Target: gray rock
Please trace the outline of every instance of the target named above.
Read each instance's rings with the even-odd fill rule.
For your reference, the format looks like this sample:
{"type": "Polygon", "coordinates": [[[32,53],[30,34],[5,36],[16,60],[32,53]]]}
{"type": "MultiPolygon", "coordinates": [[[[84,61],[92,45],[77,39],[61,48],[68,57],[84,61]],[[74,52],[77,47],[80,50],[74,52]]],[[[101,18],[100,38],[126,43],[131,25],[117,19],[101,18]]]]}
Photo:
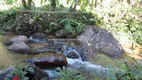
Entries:
{"type": "Polygon", "coordinates": [[[73,58],[79,58],[79,57],[74,51],[70,51],[67,55],[66,57],[71,58],[75,59],[73,58]]]}
{"type": "Polygon", "coordinates": [[[27,37],[23,35],[18,35],[20,36],[16,36],[10,39],[11,40],[4,41],[4,44],[7,46],[11,45],[15,42],[23,42],[27,43],[28,42],[28,38],[27,37]]]}
{"type": "Polygon", "coordinates": [[[2,42],[7,46],[11,45],[13,43],[9,40],[2,42]]]}
{"type": "Polygon", "coordinates": [[[56,37],[61,38],[66,37],[67,33],[64,29],[60,29],[62,30],[57,30],[55,33],[56,37]]]}
{"type": "Polygon", "coordinates": [[[103,53],[111,57],[117,58],[120,57],[123,52],[123,50],[121,46],[117,40],[113,37],[113,35],[106,30],[96,26],[88,26],[84,31],[82,34],[77,37],[81,43],[85,46],[87,46],[90,50],[88,51],[95,53],[99,53],[97,52],[103,53]]]}
{"type": "Polygon", "coordinates": [[[19,53],[29,53],[30,52],[30,48],[26,43],[22,42],[15,42],[7,48],[9,49],[7,50],[19,53]]]}
{"type": "Polygon", "coordinates": [[[33,37],[37,38],[42,39],[46,37],[47,36],[43,33],[38,32],[38,33],[33,34],[33,37]]]}
{"type": "Polygon", "coordinates": [[[63,53],[66,57],[75,59],[76,58],[80,58],[80,55],[76,49],[77,48],[75,48],[71,46],[63,46],[63,53]]]}
{"type": "Polygon", "coordinates": [[[18,35],[20,36],[16,36],[10,39],[10,40],[12,43],[17,42],[23,42],[27,43],[28,42],[28,38],[27,37],[23,35],[18,35]]]}
{"type": "Polygon", "coordinates": [[[37,42],[45,42],[47,37],[46,36],[44,33],[37,32],[39,33],[36,33],[31,36],[30,35],[30,39],[29,37],[30,41],[37,42]]]}
{"type": "Polygon", "coordinates": [[[0,70],[0,80],[5,80],[3,79],[8,78],[10,80],[11,80],[11,76],[10,78],[8,75],[10,72],[15,70],[16,69],[12,66],[10,66],[2,70],[0,70]]]}

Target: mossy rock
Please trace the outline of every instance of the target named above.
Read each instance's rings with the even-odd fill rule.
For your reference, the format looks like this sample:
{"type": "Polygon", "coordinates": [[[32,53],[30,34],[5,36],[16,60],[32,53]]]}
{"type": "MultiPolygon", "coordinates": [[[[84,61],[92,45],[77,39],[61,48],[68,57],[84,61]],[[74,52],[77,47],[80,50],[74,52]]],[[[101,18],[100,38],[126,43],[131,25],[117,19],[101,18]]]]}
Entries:
{"type": "Polygon", "coordinates": [[[96,56],[92,56],[90,59],[91,62],[96,64],[101,65],[105,67],[119,68],[120,69],[126,70],[129,68],[126,66],[132,67],[135,65],[132,63],[136,61],[129,61],[126,59],[121,59],[123,58],[118,59],[114,59],[103,54],[99,54],[101,53],[97,54],[96,56]],[[128,64],[126,64],[127,61],[128,64]]]}

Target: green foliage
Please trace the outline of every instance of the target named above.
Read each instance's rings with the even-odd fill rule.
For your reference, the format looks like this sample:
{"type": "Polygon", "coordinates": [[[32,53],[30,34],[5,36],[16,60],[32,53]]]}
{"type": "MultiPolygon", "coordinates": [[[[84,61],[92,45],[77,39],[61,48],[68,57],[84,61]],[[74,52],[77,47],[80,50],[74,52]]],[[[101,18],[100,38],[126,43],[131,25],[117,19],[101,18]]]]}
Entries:
{"type": "Polygon", "coordinates": [[[71,21],[71,20],[67,18],[62,20],[61,20],[59,24],[62,24],[63,25],[65,30],[68,32],[72,32],[71,21]]]}
{"type": "Polygon", "coordinates": [[[57,23],[53,22],[51,22],[49,28],[49,32],[53,32],[59,29],[60,27],[61,26],[57,23]]]}
{"type": "Polygon", "coordinates": [[[116,73],[117,76],[116,77],[121,80],[141,80],[142,79],[141,74],[142,76],[142,71],[141,73],[142,67],[139,65],[138,65],[133,68],[128,68],[128,70],[124,72],[122,72],[116,73]]]}
{"type": "Polygon", "coordinates": [[[131,37],[132,35],[133,40],[141,44],[142,44],[142,36],[141,38],[142,30],[142,23],[134,19],[130,18],[128,18],[127,21],[126,28],[127,26],[126,31],[126,32],[130,33],[131,37]]]}
{"type": "Polygon", "coordinates": [[[3,1],[7,4],[12,4],[16,1],[14,0],[5,0],[3,1]]]}
{"type": "Polygon", "coordinates": [[[85,80],[85,79],[82,75],[78,74],[77,73],[76,69],[68,68],[64,67],[63,66],[61,70],[61,68],[57,68],[57,69],[59,72],[58,71],[59,78],[56,80],[85,80]]]}
{"type": "Polygon", "coordinates": [[[142,42],[142,38],[140,36],[142,33],[141,29],[142,29],[141,25],[142,20],[139,20],[139,15],[142,11],[141,2],[140,0],[139,1],[135,1],[130,3],[124,1],[116,0],[108,0],[108,2],[103,1],[99,0],[96,0],[99,2],[97,3],[102,5],[97,5],[98,6],[94,8],[89,10],[89,11],[97,14],[99,18],[101,18],[103,21],[103,25],[101,27],[105,28],[111,32],[118,40],[122,40],[122,42],[124,38],[121,37],[127,37],[129,40],[137,42],[141,44],[142,42]]]}
{"type": "MultiPolygon", "coordinates": [[[[15,66],[15,70],[11,72],[11,73],[6,76],[11,77],[13,78],[16,74],[18,76],[18,80],[29,80],[29,78],[24,75],[28,72],[26,72],[22,70],[23,68],[17,66],[16,68],[15,66]]],[[[10,80],[6,78],[5,80],[10,80]]]]}
{"type": "Polygon", "coordinates": [[[13,9],[11,9],[4,11],[0,11],[0,34],[2,34],[6,32],[7,30],[11,30],[15,27],[16,23],[15,21],[16,17],[16,12],[14,6],[13,9]]]}
{"type": "Polygon", "coordinates": [[[64,28],[66,31],[71,33],[75,35],[80,33],[81,32],[82,32],[84,25],[84,24],[78,21],[72,19],[66,18],[62,20],[58,23],[64,26],[64,28]]]}

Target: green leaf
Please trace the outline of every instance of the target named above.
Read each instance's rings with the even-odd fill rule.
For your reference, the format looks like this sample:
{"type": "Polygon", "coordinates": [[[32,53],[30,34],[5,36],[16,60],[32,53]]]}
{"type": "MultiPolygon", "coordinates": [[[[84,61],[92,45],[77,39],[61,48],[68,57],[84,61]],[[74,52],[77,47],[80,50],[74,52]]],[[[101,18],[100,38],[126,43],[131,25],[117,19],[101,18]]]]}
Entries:
{"type": "Polygon", "coordinates": [[[51,21],[50,26],[59,26],[57,23],[53,22],[52,23],[51,21]]]}
{"type": "Polygon", "coordinates": [[[69,22],[67,25],[66,23],[64,28],[67,32],[71,32],[72,30],[71,24],[69,22]]]}
{"type": "Polygon", "coordinates": [[[71,21],[67,18],[64,19],[59,22],[59,24],[65,24],[71,21]]]}

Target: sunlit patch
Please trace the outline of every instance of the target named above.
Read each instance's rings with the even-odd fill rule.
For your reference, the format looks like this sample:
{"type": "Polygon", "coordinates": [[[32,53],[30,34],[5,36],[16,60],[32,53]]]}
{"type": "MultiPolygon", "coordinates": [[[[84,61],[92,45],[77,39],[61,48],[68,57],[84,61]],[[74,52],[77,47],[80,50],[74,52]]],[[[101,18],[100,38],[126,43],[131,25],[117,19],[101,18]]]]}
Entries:
{"type": "Polygon", "coordinates": [[[140,54],[142,50],[142,46],[138,44],[136,44],[136,43],[132,45],[131,43],[124,43],[126,44],[122,44],[122,46],[126,54],[131,57],[137,59],[142,60],[142,56],[141,58],[140,54]]]}

